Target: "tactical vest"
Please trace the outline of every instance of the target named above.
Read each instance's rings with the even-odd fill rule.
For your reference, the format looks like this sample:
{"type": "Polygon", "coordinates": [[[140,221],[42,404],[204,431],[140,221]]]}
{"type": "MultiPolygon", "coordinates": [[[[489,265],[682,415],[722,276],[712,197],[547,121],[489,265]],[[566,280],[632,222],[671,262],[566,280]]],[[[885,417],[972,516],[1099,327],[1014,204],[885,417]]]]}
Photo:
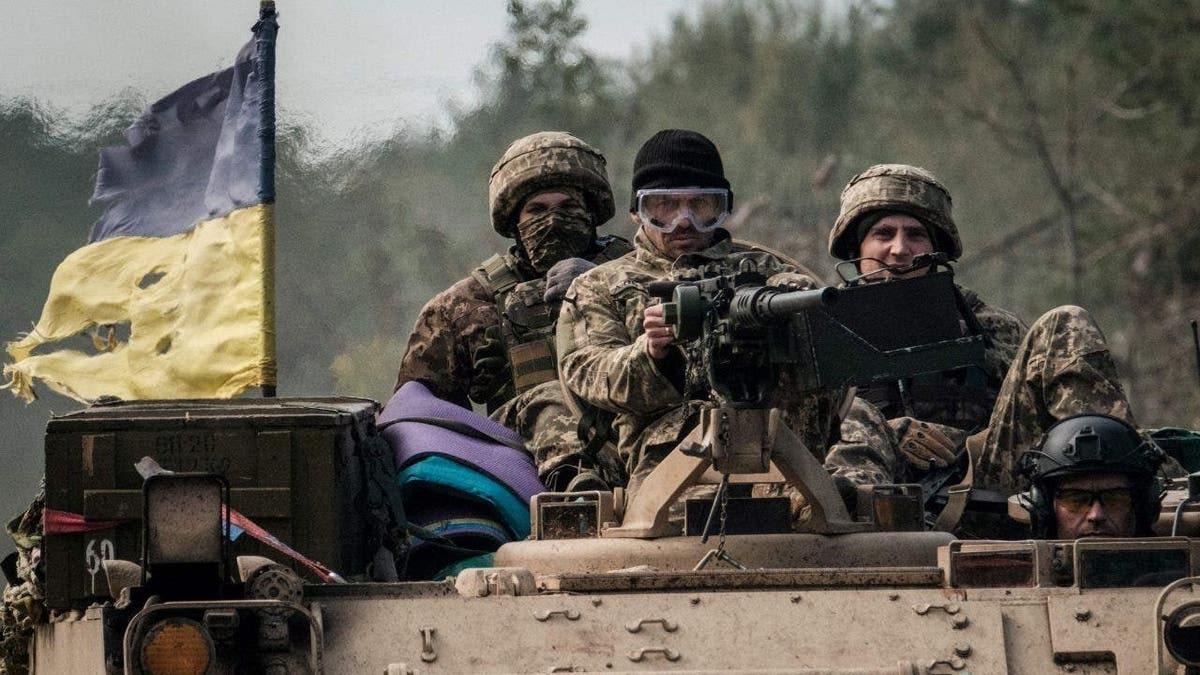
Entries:
{"type": "MultiPolygon", "coordinates": [[[[557,379],[557,366],[555,347],[555,327],[562,301],[548,303],[543,299],[547,284],[545,276],[527,281],[521,273],[516,257],[510,253],[492,255],[471,275],[494,296],[501,323],[516,395],[522,393],[541,383],[557,379]]],[[[598,253],[590,258],[591,262],[598,264],[617,259],[633,249],[627,240],[613,236],[597,237],[598,253]]]]}

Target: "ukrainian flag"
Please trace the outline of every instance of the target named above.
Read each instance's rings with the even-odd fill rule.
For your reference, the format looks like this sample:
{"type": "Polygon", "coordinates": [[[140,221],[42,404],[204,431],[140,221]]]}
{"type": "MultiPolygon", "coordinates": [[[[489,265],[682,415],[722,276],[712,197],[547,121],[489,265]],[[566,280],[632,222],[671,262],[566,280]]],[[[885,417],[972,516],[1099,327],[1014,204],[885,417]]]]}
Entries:
{"type": "Polygon", "coordinates": [[[6,348],[13,361],[3,367],[8,389],[31,401],[35,379],[58,392],[85,402],[109,395],[125,399],[230,397],[252,386],[275,386],[273,284],[274,124],[274,44],[277,27],[273,3],[265,2],[251,41],[240,50],[233,67],[191,82],[149,107],[126,132],[127,145],[101,149],[93,202],[108,206],[92,229],[87,245],[68,256],[56,270],[41,318],[31,332],[6,348]],[[66,339],[91,331],[95,350],[86,351],[63,344],[66,339]]]}

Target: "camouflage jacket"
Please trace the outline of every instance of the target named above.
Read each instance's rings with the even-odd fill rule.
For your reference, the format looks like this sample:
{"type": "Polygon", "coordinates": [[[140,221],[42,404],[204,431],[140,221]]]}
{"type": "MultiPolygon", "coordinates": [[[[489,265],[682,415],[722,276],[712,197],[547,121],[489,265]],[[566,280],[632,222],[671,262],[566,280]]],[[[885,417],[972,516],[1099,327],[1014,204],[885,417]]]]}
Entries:
{"type": "MultiPolygon", "coordinates": [[[[577,278],[566,295],[558,325],[559,372],[570,389],[588,403],[617,414],[618,451],[636,480],[645,457],[662,459],[695,425],[699,408],[707,404],[707,389],[702,389],[686,364],[696,361],[686,353],[690,345],[680,345],[676,357],[657,362],[648,354],[642,324],[644,308],[657,301],[648,295],[647,284],[654,281],[702,277],[727,268],[735,261],[751,260],[764,275],[795,272],[795,268],[769,253],[733,243],[724,230],[710,248],[672,260],[658,252],[639,230],[633,253],[598,267],[577,278]]],[[[821,459],[839,435],[839,412],[844,396],[838,393],[798,396],[781,385],[771,406],[783,409],[789,425],[821,459]]],[[[862,420],[859,436],[875,441],[841,453],[857,462],[871,461],[871,474],[890,478],[895,467],[894,438],[876,411],[874,418],[862,420]]],[[[854,413],[871,407],[859,401],[849,409],[854,413]]]]}
{"type": "MultiPolygon", "coordinates": [[[[459,281],[433,298],[422,308],[409,339],[399,370],[395,390],[410,380],[422,381],[437,396],[467,408],[471,407],[469,395],[472,383],[481,375],[474,362],[476,350],[485,343],[485,333],[489,327],[498,327],[502,324],[500,306],[507,291],[500,298],[474,274],[459,281]]],[[[544,279],[516,256],[515,246],[501,257],[508,271],[519,284],[513,288],[539,298],[544,288],[544,279]]],[[[618,237],[607,236],[597,239],[598,250],[592,258],[593,262],[602,262],[630,250],[629,242],[618,237]]],[[[499,376],[502,382],[486,402],[488,413],[493,411],[517,394],[509,367],[499,376]]],[[[550,314],[558,314],[556,306],[550,314]]]]}
{"type": "Polygon", "coordinates": [[[960,287],[963,296],[988,340],[982,368],[970,367],[904,379],[905,391],[902,395],[898,381],[884,382],[859,388],[858,395],[870,401],[890,419],[908,416],[950,427],[966,434],[986,426],[994,408],[1003,382],[1028,328],[1026,324],[1009,312],[986,304],[972,291],[960,287]]]}

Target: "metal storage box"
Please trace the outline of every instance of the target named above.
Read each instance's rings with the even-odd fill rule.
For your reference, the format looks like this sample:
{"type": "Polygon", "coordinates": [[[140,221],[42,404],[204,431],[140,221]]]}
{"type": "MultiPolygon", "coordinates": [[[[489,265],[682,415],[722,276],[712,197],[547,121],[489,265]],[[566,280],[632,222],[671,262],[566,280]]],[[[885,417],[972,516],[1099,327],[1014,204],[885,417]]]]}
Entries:
{"type": "MultiPolygon", "coordinates": [[[[297,550],[345,576],[363,572],[369,559],[365,521],[356,505],[364,480],[364,463],[358,450],[360,440],[375,434],[374,419],[377,405],[371,400],[348,398],[139,401],[97,405],[49,420],[46,436],[46,508],[82,515],[87,521],[122,521],[113,527],[79,534],[46,535],[43,548],[48,606],[59,608],[84,605],[93,596],[106,594],[100,560],[110,558],[138,561],[141,549],[142,479],[133,465],[147,455],[169,470],[214,472],[225,476],[231,487],[230,505],[297,550]]],[[[233,555],[266,555],[305,574],[305,569],[244,534],[233,545],[233,555]]]]}

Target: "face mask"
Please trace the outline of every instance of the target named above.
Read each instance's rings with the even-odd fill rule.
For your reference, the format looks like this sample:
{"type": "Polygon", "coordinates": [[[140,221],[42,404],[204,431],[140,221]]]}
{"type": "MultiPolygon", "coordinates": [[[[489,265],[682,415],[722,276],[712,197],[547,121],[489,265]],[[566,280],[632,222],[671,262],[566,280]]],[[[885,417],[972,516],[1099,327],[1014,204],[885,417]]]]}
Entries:
{"type": "Polygon", "coordinates": [[[518,236],[530,263],[537,272],[544,274],[556,263],[567,258],[580,257],[588,251],[595,239],[595,230],[587,213],[578,209],[554,209],[529,218],[517,224],[518,236]]]}

